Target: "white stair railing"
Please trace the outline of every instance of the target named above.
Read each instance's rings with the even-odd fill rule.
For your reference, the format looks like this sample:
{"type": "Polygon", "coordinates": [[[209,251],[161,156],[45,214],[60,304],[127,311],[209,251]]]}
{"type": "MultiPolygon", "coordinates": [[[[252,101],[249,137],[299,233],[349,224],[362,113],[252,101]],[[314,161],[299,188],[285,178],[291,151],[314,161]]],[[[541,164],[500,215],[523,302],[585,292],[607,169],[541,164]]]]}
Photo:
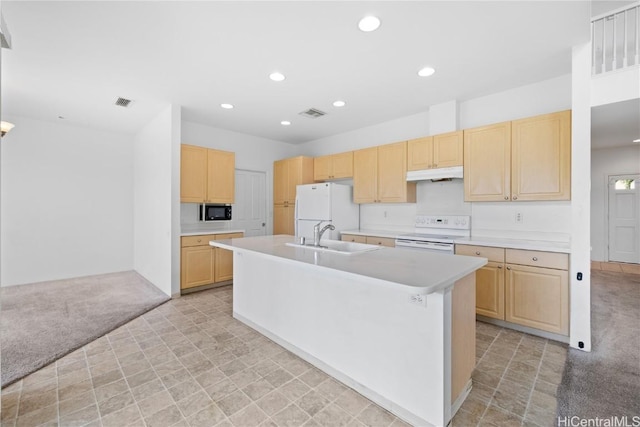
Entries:
{"type": "Polygon", "coordinates": [[[592,18],[591,23],[592,47],[592,74],[600,74],[625,68],[640,65],[640,1],[592,18]]]}

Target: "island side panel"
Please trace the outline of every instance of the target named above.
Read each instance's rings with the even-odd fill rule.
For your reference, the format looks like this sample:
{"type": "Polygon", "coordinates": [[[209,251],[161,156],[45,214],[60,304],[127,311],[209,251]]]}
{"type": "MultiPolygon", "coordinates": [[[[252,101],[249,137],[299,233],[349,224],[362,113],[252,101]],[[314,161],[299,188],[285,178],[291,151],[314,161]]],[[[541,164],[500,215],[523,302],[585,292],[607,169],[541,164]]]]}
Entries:
{"type": "Polygon", "coordinates": [[[449,384],[445,384],[445,372],[451,368],[444,363],[450,356],[450,350],[445,344],[445,320],[451,313],[445,311],[445,299],[449,300],[450,291],[436,292],[426,296],[426,307],[409,303],[409,293],[379,285],[362,276],[348,276],[330,269],[281,261],[276,258],[237,249],[234,253],[234,291],[233,308],[235,316],[280,341],[289,344],[288,348],[311,362],[317,360],[338,378],[391,411],[417,425],[445,425],[449,410],[445,411],[445,404],[450,404],[450,397],[445,398],[445,390],[450,391],[449,384]]]}
{"type": "Polygon", "coordinates": [[[455,402],[463,393],[468,393],[467,385],[470,385],[471,376],[476,364],[475,351],[476,335],[475,272],[457,281],[454,286],[452,293],[452,363],[451,402],[455,402]]]}

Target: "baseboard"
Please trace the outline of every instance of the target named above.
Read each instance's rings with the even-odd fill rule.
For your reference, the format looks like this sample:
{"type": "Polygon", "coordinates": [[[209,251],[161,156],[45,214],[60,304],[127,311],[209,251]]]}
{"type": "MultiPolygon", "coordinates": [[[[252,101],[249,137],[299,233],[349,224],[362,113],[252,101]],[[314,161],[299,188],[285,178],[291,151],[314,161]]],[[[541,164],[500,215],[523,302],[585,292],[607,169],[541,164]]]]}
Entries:
{"type": "Polygon", "coordinates": [[[498,319],[491,318],[480,315],[476,315],[476,319],[483,322],[492,324],[506,328],[515,330],[529,334],[552,340],[557,341],[568,344],[569,342],[569,337],[562,335],[553,333],[508,322],[498,319]]]}
{"type": "Polygon", "coordinates": [[[472,389],[472,379],[469,380],[462,391],[455,400],[452,404],[451,411],[451,420],[453,418],[464,402],[470,393],[472,389]]]}
{"type": "Polygon", "coordinates": [[[189,293],[201,291],[225,286],[232,285],[233,284],[233,280],[229,280],[225,281],[217,282],[216,283],[205,285],[195,287],[181,290],[181,295],[189,294],[189,293]]]}

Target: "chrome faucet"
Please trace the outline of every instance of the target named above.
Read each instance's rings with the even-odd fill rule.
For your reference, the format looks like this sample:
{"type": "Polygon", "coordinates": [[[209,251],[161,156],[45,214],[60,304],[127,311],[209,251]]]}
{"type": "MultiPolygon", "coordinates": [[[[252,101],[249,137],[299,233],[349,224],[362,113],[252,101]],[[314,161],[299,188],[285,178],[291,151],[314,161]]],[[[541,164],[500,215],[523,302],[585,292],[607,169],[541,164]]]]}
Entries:
{"type": "Polygon", "coordinates": [[[324,222],[322,221],[321,220],[318,224],[314,225],[314,246],[320,246],[320,241],[322,237],[322,236],[327,229],[334,230],[335,230],[335,226],[331,224],[329,224],[325,225],[322,229],[320,229],[320,225],[324,222]]]}

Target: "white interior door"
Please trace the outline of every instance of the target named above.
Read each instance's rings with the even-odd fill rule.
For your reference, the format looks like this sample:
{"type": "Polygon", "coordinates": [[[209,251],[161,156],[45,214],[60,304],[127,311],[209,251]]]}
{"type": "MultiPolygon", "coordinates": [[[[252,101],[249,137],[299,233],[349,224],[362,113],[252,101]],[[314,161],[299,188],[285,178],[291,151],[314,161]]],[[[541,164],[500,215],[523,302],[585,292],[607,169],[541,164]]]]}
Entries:
{"type": "Polygon", "coordinates": [[[233,218],[234,228],[240,228],[245,230],[245,236],[248,237],[266,235],[266,173],[243,170],[236,170],[235,181],[235,203],[233,206],[233,218]]]}
{"type": "Polygon", "coordinates": [[[609,176],[609,260],[614,261],[632,263],[640,263],[640,175],[626,175],[622,176],[609,176]]]}

